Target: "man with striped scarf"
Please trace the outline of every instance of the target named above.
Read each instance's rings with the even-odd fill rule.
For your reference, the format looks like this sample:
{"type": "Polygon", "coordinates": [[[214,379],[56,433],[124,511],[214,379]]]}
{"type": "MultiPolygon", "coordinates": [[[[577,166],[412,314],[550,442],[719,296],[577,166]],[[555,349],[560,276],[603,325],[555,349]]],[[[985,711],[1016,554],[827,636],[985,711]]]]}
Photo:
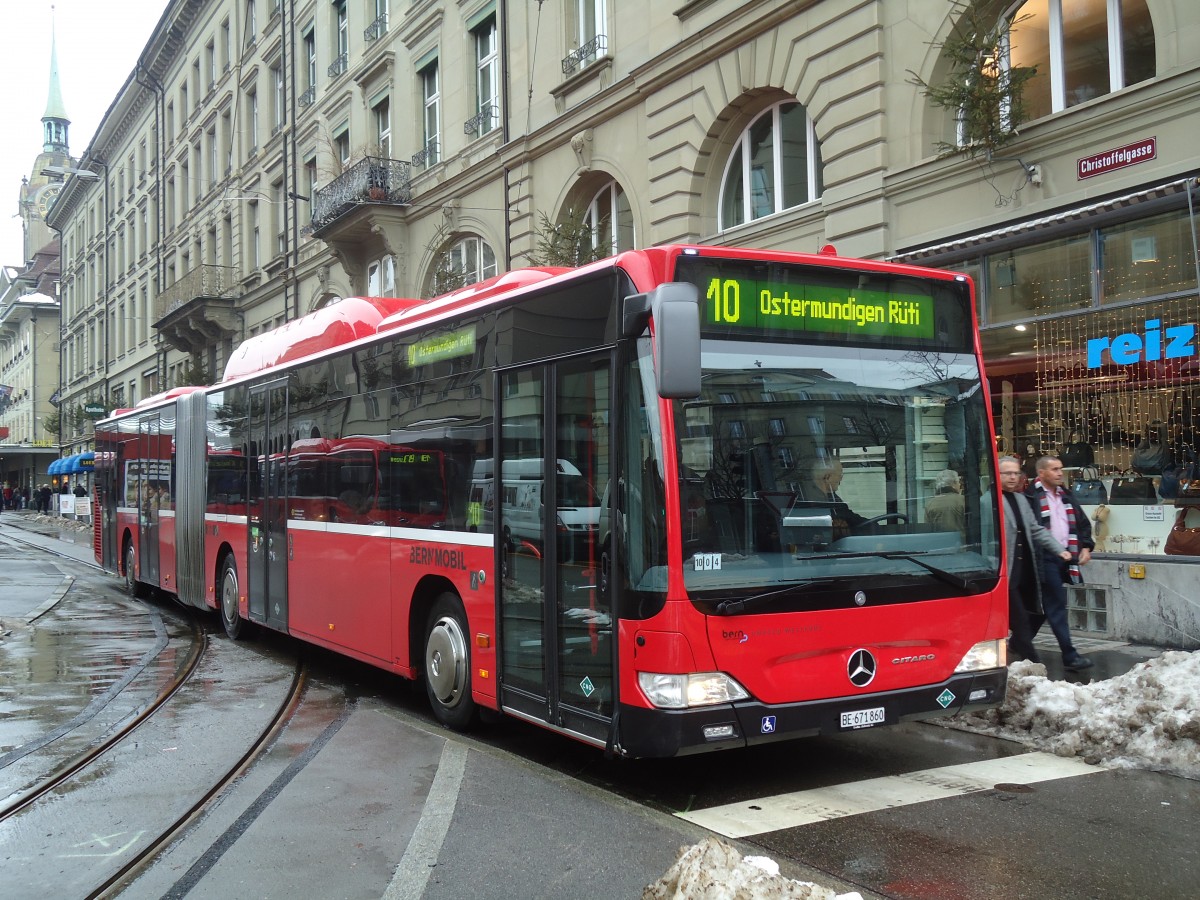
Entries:
{"type": "Polygon", "coordinates": [[[1064,668],[1075,671],[1091,668],[1094,662],[1079,653],[1072,643],[1068,621],[1066,584],[1082,584],[1080,567],[1090,561],[1093,544],[1091,524],[1073,495],[1066,487],[1062,461],[1056,457],[1042,456],[1036,461],[1037,478],[1026,491],[1026,495],[1040,524],[1071,553],[1072,561],[1066,562],[1042,550],[1041,587],[1044,612],[1041,616],[1031,616],[1032,629],[1035,635],[1043,621],[1048,621],[1060,647],[1064,668]]]}

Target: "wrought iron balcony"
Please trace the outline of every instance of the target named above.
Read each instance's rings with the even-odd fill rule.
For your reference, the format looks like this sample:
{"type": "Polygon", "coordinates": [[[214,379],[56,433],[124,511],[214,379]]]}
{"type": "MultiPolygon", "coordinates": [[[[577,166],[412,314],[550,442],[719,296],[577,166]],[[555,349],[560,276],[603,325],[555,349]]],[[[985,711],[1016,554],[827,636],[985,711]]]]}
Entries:
{"type": "Polygon", "coordinates": [[[412,156],[411,161],[412,166],[416,168],[426,168],[437,163],[439,158],[437,140],[430,140],[423,149],[412,156]]]}
{"type": "Polygon", "coordinates": [[[383,13],[364,30],[364,39],[367,43],[371,43],[386,34],[388,26],[388,18],[386,13],[383,13]]]}
{"type": "Polygon", "coordinates": [[[350,167],[328,185],[313,192],[313,234],[320,237],[325,229],[352,210],[365,204],[400,205],[408,204],[411,199],[411,182],[409,162],[378,157],[366,157],[350,167]]]}
{"type": "Polygon", "coordinates": [[[344,73],[348,70],[348,53],[343,52],[328,66],[328,75],[332,78],[337,77],[344,73]]]}
{"type": "Polygon", "coordinates": [[[315,85],[313,85],[298,96],[298,103],[301,108],[304,108],[312,105],[315,100],[315,85]]]}
{"type": "Polygon", "coordinates": [[[238,296],[238,287],[236,281],[236,268],[204,264],[189,271],[173,284],[156,294],[155,319],[160,320],[183,308],[194,300],[233,297],[238,296]]]}
{"type": "Polygon", "coordinates": [[[479,135],[486,134],[495,128],[493,123],[499,119],[499,111],[496,105],[489,103],[482,105],[479,113],[464,123],[464,133],[468,135],[479,135]]]}
{"type": "Polygon", "coordinates": [[[591,40],[566,56],[562,61],[562,70],[564,74],[570,75],[578,68],[582,68],[605,53],[607,49],[607,35],[599,34],[591,40]]]}
{"type": "Polygon", "coordinates": [[[155,297],[156,316],[153,326],[168,344],[187,353],[193,353],[234,337],[240,330],[240,320],[236,311],[240,289],[236,281],[237,274],[234,268],[212,265],[202,265],[190,271],[155,297]]]}
{"type": "Polygon", "coordinates": [[[200,298],[215,298],[215,296],[238,296],[237,270],[227,265],[198,265],[168,288],[161,290],[155,300],[155,318],[160,319],[200,298]]]}

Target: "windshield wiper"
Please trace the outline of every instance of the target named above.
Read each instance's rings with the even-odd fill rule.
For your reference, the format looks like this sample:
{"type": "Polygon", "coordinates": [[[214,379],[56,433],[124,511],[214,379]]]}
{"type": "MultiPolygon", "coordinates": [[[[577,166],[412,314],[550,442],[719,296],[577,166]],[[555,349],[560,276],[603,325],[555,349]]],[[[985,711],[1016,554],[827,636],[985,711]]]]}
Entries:
{"type": "Polygon", "coordinates": [[[753,606],[758,606],[765,600],[769,600],[781,594],[808,587],[816,581],[799,581],[778,590],[770,590],[762,594],[752,594],[748,596],[730,596],[716,605],[716,615],[721,616],[738,616],[753,606]]]}
{"type": "Polygon", "coordinates": [[[747,612],[750,608],[760,605],[765,601],[783,594],[812,585],[817,582],[811,580],[791,584],[786,587],[776,590],[753,595],[748,597],[728,598],[719,602],[715,609],[717,615],[735,615],[747,612]]]}
{"type": "Polygon", "coordinates": [[[926,570],[942,581],[964,590],[972,589],[974,582],[959,575],[933,565],[921,559],[917,558],[918,554],[901,551],[860,551],[852,552],[822,554],[804,558],[811,559],[881,558],[883,559],[908,561],[926,570]]]}

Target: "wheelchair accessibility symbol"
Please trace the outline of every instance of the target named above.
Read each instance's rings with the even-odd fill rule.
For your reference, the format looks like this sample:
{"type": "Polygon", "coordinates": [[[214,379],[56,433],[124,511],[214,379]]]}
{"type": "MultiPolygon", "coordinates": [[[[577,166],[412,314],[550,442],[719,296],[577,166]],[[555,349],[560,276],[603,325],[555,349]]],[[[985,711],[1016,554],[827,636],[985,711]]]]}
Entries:
{"type": "Polygon", "coordinates": [[[764,716],[761,721],[761,734],[767,734],[774,733],[776,730],[776,716],[771,715],[769,716],[764,716]]]}

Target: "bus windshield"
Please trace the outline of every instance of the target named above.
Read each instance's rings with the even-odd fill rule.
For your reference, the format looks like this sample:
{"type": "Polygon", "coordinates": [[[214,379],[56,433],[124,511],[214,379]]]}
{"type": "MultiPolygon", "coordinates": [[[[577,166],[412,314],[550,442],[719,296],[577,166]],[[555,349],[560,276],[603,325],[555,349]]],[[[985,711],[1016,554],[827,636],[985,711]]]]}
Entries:
{"type": "Polygon", "coordinates": [[[685,582],[693,599],[748,596],[795,586],[796,592],[820,592],[822,584],[848,579],[896,589],[898,600],[918,585],[921,598],[978,593],[993,587],[998,576],[998,543],[986,409],[978,365],[972,353],[939,348],[915,349],[707,338],[702,343],[702,395],[695,400],[675,401],[680,510],[685,582]]]}

